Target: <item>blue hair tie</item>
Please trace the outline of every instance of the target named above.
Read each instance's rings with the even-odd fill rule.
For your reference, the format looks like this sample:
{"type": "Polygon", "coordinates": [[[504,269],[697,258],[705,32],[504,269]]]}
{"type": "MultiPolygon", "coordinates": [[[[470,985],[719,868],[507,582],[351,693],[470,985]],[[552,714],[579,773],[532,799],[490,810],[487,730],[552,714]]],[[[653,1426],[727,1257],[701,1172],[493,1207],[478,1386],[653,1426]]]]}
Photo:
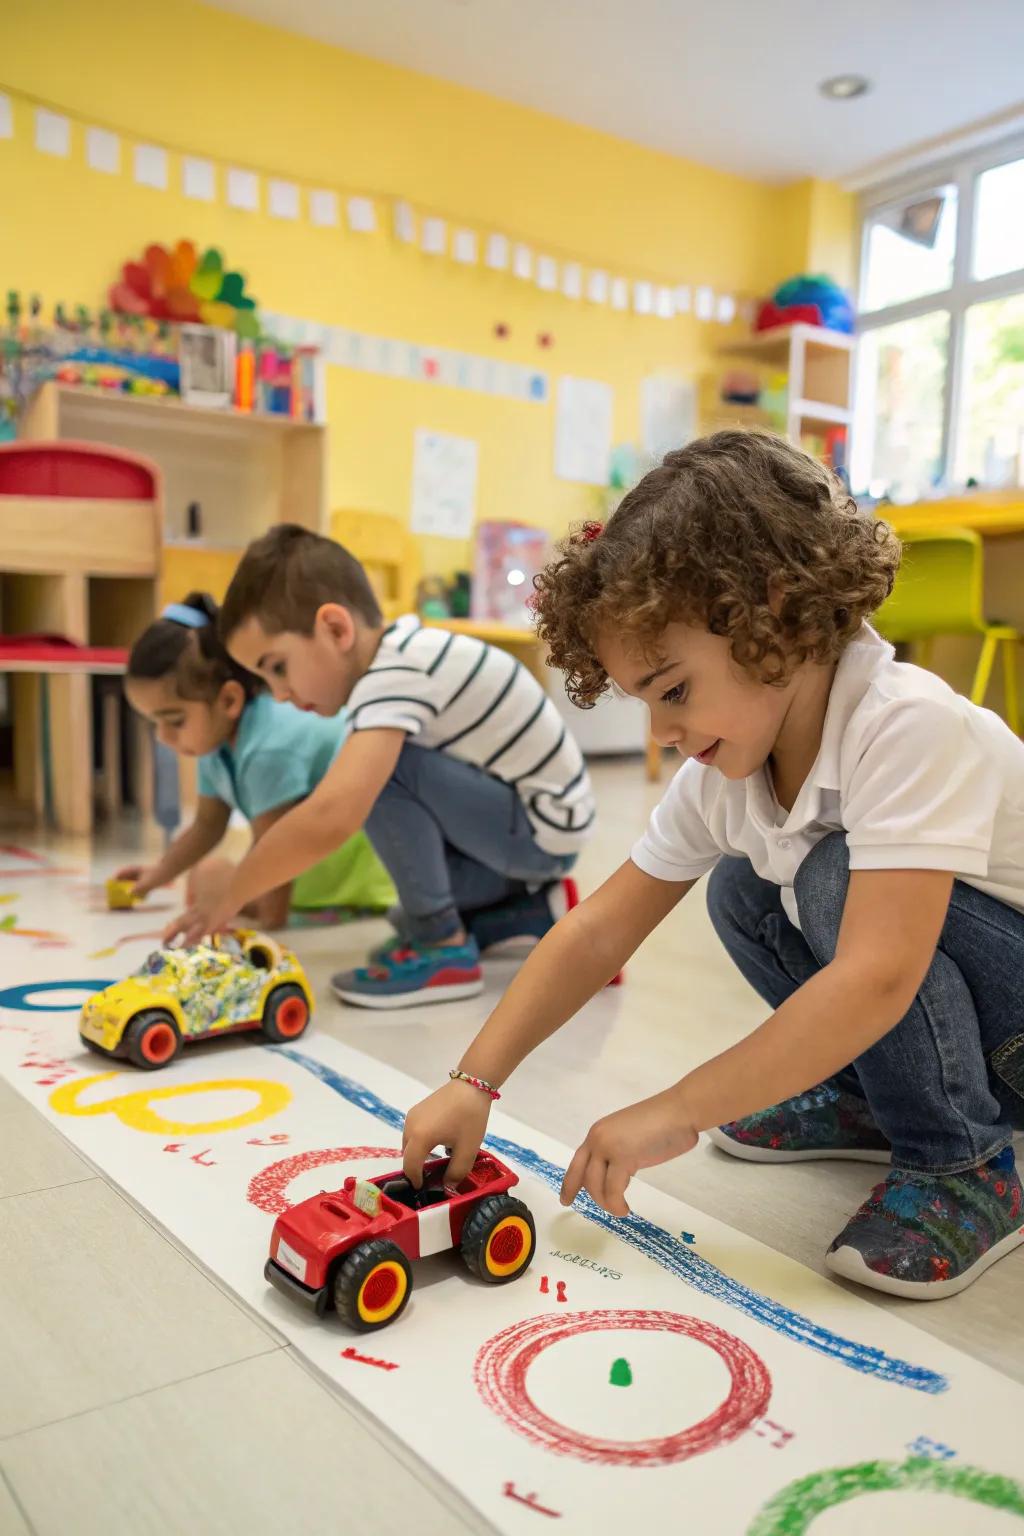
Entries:
{"type": "Polygon", "coordinates": [[[198,629],[205,627],[210,623],[209,617],[199,610],[180,603],[170,603],[163,609],[161,617],[189,628],[198,629]]]}

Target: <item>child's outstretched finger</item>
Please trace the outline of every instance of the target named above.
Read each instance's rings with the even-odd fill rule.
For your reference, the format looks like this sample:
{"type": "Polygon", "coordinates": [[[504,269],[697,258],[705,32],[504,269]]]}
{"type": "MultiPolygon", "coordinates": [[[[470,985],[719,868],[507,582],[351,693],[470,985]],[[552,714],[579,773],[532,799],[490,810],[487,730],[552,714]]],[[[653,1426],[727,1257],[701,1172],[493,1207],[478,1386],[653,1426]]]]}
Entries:
{"type": "Polygon", "coordinates": [[[583,1186],[590,1154],[585,1142],[576,1152],[567,1169],[560,1191],[560,1201],[563,1206],[571,1206],[583,1186]]]}
{"type": "Polygon", "coordinates": [[[628,1168],[621,1164],[609,1164],[604,1182],[604,1207],[613,1215],[623,1217],[630,1214],[630,1208],[624,1196],[631,1177],[628,1168]]]}
{"type": "Polygon", "coordinates": [[[425,1140],[422,1134],[411,1134],[407,1132],[403,1152],[403,1173],[415,1189],[421,1189],[423,1181],[423,1167],[434,1142],[425,1140]]]}
{"type": "Polygon", "coordinates": [[[474,1165],[480,1144],[478,1137],[462,1134],[456,1137],[454,1147],[451,1151],[445,1177],[446,1187],[455,1187],[465,1179],[474,1165]]]}

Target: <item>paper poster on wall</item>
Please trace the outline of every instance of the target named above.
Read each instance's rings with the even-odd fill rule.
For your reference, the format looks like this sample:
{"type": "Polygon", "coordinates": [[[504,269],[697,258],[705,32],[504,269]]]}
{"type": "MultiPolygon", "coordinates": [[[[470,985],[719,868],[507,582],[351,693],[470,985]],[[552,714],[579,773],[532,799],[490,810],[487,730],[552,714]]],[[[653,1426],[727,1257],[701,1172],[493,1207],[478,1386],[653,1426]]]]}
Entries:
{"type": "Polygon", "coordinates": [[[610,465],[613,397],[611,386],[599,381],[566,377],[559,378],[557,391],[555,450],[555,473],[560,478],[604,487],[608,482],[610,465]]]}
{"type": "Polygon", "coordinates": [[[684,446],[696,436],[696,392],[693,380],[673,370],[663,370],[643,378],[641,389],[642,442],[645,453],[652,459],[660,461],[666,453],[684,446]]]}
{"type": "Polygon", "coordinates": [[[413,532],[456,539],[467,538],[472,531],[475,509],[478,457],[478,443],[474,440],[420,428],[415,434],[411,527],[413,532]]]}

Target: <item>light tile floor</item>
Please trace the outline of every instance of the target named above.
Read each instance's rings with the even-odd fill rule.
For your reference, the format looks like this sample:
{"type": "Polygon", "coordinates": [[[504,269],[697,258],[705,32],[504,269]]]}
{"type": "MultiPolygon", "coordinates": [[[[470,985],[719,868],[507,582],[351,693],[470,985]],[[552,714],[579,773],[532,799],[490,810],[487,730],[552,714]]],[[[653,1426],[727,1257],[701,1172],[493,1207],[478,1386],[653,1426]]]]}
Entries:
{"type": "MultiPolygon", "coordinates": [[[[419,1536],[486,1529],[475,1514],[425,1466],[406,1456],[322,1385],[264,1323],[254,1318],[76,1154],[13,1091],[0,1083],[0,1506],[0,1536],[101,1536],[236,1536],[337,1536],[338,1530],[395,1534],[414,1524],[419,1536]]],[[[521,1068],[505,1094],[509,1112],[574,1147],[600,1114],[655,1090],[742,1035],[762,1017],[762,1008],[719,950],[698,889],[650,939],[628,968],[626,986],[605,992],[521,1068]]],[[[819,1271],[828,1242],[877,1177],[877,1169],[857,1164],[798,1164],[784,1169],[739,1163],[702,1144],[690,1157],[647,1173],[648,1181],[819,1271]]],[[[490,963],[485,998],[406,1014],[366,1013],[334,1005],[326,986],[332,970],[356,962],[387,928],[375,922],[298,932],[293,937],[321,1000],[316,1026],[432,1085],[441,1080],[515,968],[510,960],[490,963]]],[[[1023,1255],[1017,1253],[958,1298],[925,1305],[878,1297],[876,1302],[1024,1383],[1023,1255]]],[[[636,762],[601,764],[595,773],[601,804],[599,831],[580,863],[580,884],[589,890],[624,858],[656,795],[636,762]]],[[[444,1434],[443,1389],[438,1385],[438,1434],[444,1434]]],[[[119,847],[131,847],[131,829],[122,829],[119,847]]]]}

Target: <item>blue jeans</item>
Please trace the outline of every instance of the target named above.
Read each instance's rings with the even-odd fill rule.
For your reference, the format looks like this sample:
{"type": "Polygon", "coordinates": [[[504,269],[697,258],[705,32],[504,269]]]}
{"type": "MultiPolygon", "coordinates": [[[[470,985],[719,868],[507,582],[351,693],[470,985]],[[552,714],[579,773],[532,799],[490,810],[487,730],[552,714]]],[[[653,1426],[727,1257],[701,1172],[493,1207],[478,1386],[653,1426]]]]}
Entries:
{"type": "MultiPolygon", "coordinates": [[[[1024,1126],[1024,914],[960,881],[956,881],[936,954],[912,1006],[900,1022],[834,1078],[839,1085],[864,1096],[877,1124],[892,1144],[893,1166],[919,1171],[953,1173],[978,1166],[1010,1143],[1013,1125],[1024,1126]]],[[[802,933],[789,920],[782,907],[780,887],[760,879],[747,859],[722,859],[711,874],[707,905],[713,925],[742,974],[772,1009],[779,1006],[834,957],[849,881],[848,851],[843,833],[833,833],[818,843],[797,871],[795,893],[802,933]]]]}
{"type": "Polygon", "coordinates": [[[425,945],[457,934],[469,913],[498,904],[562,877],[575,862],[575,855],[562,856],[546,852],[537,845],[532,828],[516,789],[483,770],[436,750],[406,743],[391,778],[379,796],[364,827],[398,892],[405,934],[425,945]]]}

